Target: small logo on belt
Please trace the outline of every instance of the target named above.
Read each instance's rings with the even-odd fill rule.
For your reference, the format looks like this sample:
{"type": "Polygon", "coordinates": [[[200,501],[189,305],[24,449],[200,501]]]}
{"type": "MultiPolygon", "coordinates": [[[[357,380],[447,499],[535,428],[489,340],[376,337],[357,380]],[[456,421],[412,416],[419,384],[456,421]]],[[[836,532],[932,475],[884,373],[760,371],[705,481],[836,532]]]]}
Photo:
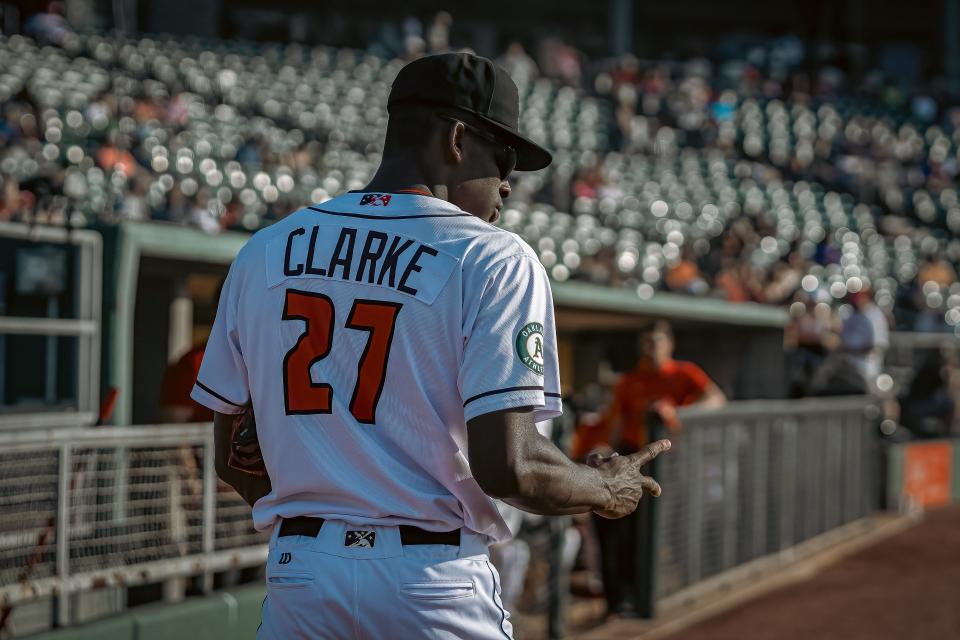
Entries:
{"type": "Polygon", "coordinates": [[[345,547],[362,548],[371,548],[375,546],[375,532],[373,531],[352,530],[346,532],[344,545],[345,547]]]}
{"type": "Polygon", "coordinates": [[[292,560],[292,554],[288,552],[283,552],[280,556],[278,563],[282,565],[289,564],[292,560]]]}

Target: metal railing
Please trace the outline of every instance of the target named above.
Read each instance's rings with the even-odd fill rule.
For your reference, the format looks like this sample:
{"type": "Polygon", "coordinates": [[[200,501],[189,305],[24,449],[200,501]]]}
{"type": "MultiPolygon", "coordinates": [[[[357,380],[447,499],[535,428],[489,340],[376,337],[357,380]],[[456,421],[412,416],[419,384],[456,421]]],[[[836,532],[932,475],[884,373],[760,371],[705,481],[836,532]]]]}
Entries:
{"type": "Polygon", "coordinates": [[[71,623],[70,595],[104,588],[161,582],[178,577],[205,575],[208,589],[213,572],[262,564],[266,557],[266,535],[253,531],[249,508],[232,489],[218,482],[213,465],[213,429],[205,424],[0,432],[0,605],[6,608],[56,595],[54,617],[58,626],[71,623]]]}
{"type": "MultiPolygon", "coordinates": [[[[252,530],[249,509],[230,488],[218,483],[213,466],[213,432],[209,424],[0,432],[0,606],[6,608],[55,597],[55,624],[67,625],[80,617],[71,609],[72,595],[262,564],[266,557],[266,536],[252,530]]],[[[873,420],[877,411],[867,398],[735,402],[720,410],[680,410],[683,428],[669,434],[675,446],[656,460],[652,472],[666,490],[660,499],[642,501],[651,519],[640,537],[637,610],[651,616],[660,602],[683,597],[708,579],[869,515],[878,506],[878,475],[873,420]]]]}
{"type": "Polygon", "coordinates": [[[651,472],[664,488],[664,495],[656,500],[645,500],[647,521],[640,535],[638,609],[643,615],[654,616],[658,604],[668,599],[682,600],[684,594],[707,579],[766,556],[782,551],[871,514],[879,505],[877,436],[873,422],[879,413],[867,397],[776,401],[752,401],[731,403],[721,410],[679,410],[683,428],[669,432],[657,424],[653,432],[672,439],[672,450],[654,461],[651,472]]]}

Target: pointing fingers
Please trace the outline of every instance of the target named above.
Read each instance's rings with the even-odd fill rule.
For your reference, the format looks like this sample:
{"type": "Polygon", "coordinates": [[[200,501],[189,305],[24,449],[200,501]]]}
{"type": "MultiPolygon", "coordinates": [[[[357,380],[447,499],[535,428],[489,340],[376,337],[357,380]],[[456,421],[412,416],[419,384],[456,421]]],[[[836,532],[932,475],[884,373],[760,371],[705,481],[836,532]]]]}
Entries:
{"type": "Polygon", "coordinates": [[[660,485],[651,477],[647,476],[643,476],[641,480],[641,486],[646,492],[655,497],[659,497],[662,492],[660,485]]]}
{"type": "Polygon", "coordinates": [[[629,456],[632,462],[636,463],[638,466],[642,466],[650,462],[660,454],[670,449],[672,443],[667,439],[660,439],[644,447],[636,453],[629,456]]]}

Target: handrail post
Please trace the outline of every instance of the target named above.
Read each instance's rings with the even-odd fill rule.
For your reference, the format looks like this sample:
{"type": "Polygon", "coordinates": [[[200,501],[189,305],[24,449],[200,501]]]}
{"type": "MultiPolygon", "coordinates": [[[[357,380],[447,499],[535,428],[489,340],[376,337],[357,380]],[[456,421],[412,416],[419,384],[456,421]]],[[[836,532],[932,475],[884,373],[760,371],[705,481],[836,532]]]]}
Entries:
{"type": "Polygon", "coordinates": [[[59,460],[56,522],[56,574],[59,580],[59,585],[57,594],[54,626],[59,627],[67,626],[70,621],[70,591],[68,586],[69,570],[69,524],[70,482],[72,463],[72,452],[70,443],[66,442],[60,445],[59,460]]]}
{"type": "Polygon", "coordinates": [[[759,425],[753,425],[750,436],[754,444],[751,474],[752,494],[752,530],[750,534],[750,559],[758,558],[766,554],[767,541],[766,537],[770,521],[768,511],[768,503],[767,498],[770,481],[769,466],[771,431],[773,430],[772,423],[763,423],[759,425]]]}
{"type": "Polygon", "coordinates": [[[722,470],[721,474],[722,506],[720,564],[721,571],[733,568],[737,564],[739,519],[741,508],[739,504],[739,485],[745,470],[741,469],[738,454],[738,438],[741,427],[740,421],[724,421],[718,425],[721,431],[722,470]]]}
{"type": "MultiPolygon", "coordinates": [[[[567,637],[567,621],[570,597],[570,567],[566,560],[565,554],[567,535],[572,523],[572,516],[558,516],[547,519],[549,536],[548,550],[549,558],[549,574],[547,636],[548,640],[556,640],[567,637]]],[[[576,422],[570,417],[571,413],[565,405],[567,416],[553,420],[550,435],[551,442],[562,451],[570,452],[576,422]]]]}
{"type": "MultiPolygon", "coordinates": [[[[203,493],[202,504],[202,549],[205,559],[209,559],[210,555],[215,551],[215,539],[214,535],[216,499],[216,484],[217,478],[215,468],[215,459],[213,431],[209,429],[203,442],[203,472],[202,489],[203,493]]],[[[209,592],[213,587],[213,573],[205,569],[203,577],[203,592],[209,592]]]]}
{"type": "Polygon", "coordinates": [[[779,545],[777,551],[783,550],[793,545],[795,540],[795,513],[797,506],[797,489],[796,485],[797,475],[797,445],[796,422],[793,417],[785,418],[782,425],[781,460],[781,494],[779,504],[780,518],[779,545]]]}
{"type": "MultiPolygon", "coordinates": [[[[643,618],[653,618],[656,614],[657,542],[659,512],[657,499],[645,494],[638,505],[638,524],[636,530],[635,578],[634,601],[635,612],[643,618]]],[[[647,418],[651,443],[663,436],[665,430],[658,416],[651,413],[647,418]]],[[[643,470],[644,474],[657,478],[663,463],[658,456],[643,470]]]]}
{"type": "Polygon", "coordinates": [[[571,516],[557,516],[548,519],[549,543],[549,570],[548,574],[549,590],[547,636],[549,640],[554,640],[566,637],[567,617],[569,603],[570,585],[569,569],[565,561],[566,534],[571,525],[571,516]]]}

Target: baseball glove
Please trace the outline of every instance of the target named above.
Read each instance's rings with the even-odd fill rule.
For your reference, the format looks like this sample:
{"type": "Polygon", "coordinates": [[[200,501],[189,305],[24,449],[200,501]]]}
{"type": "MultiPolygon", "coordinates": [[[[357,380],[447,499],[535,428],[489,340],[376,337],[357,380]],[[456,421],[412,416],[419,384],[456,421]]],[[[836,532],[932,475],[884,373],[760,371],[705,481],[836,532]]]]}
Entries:
{"type": "Polygon", "coordinates": [[[237,470],[255,476],[267,476],[265,466],[257,435],[256,424],[252,405],[247,407],[244,411],[236,416],[233,422],[230,451],[228,465],[237,470]]]}

